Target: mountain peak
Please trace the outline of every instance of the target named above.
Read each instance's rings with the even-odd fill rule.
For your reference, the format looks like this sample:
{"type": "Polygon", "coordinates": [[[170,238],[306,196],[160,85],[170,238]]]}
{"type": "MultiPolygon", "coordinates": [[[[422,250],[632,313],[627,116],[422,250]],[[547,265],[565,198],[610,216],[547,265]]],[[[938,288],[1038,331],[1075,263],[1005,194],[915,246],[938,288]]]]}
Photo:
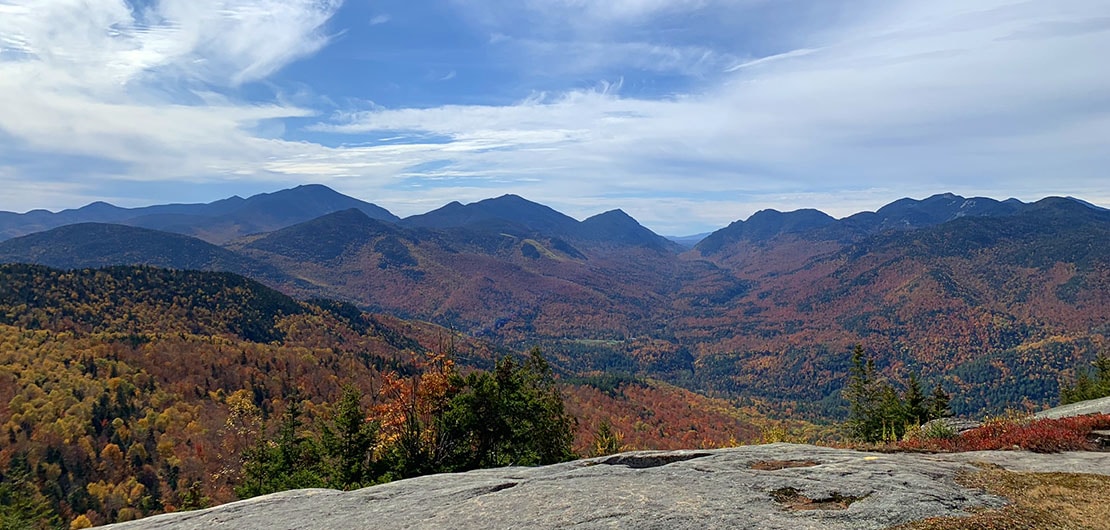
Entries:
{"type": "Polygon", "coordinates": [[[763,242],[784,234],[796,234],[834,224],[836,220],[827,214],[815,209],[805,209],[783,212],[773,209],[763,209],[750,216],[747,221],[735,221],[727,227],[710,234],[694,247],[705,254],[716,253],[730,243],[743,240],[757,242],[763,242]]]}
{"type": "Polygon", "coordinates": [[[638,223],[637,221],[621,209],[614,209],[592,216],[583,222],[589,222],[592,220],[608,219],[619,220],[626,220],[638,223]]]}
{"type": "Polygon", "coordinates": [[[514,194],[508,194],[463,205],[455,201],[433,211],[404,219],[403,223],[409,226],[434,229],[467,228],[490,231],[529,232],[539,232],[551,235],[563,235],[573,230],[578,225],[577,221],[547,206],[533,202],[514,194]]]}
{"type": "Polygon", "coordinates": [[[580,223],[579,230],[579,237],[588,240],[600,243],[617,243],[625,245],[640,246],[660,250],[677,250],[679,245],[649,230],[621,209],[614,209],[593,216],[580,223]]]}
{"type": "Polygon", "coordinates": [[[975,217],[1009,215],[1017,212],[1025,204],[1013,199],[1002,202],[990,198],[980,197],[967,198],[953,193],[934,194],[922,200],[903,198],[886,205],[873,212],[862,212],[845,218],[845,225],[866,232],[877,232],[889,230],[907,230],[937,225],[961,217],[975,217]]]}

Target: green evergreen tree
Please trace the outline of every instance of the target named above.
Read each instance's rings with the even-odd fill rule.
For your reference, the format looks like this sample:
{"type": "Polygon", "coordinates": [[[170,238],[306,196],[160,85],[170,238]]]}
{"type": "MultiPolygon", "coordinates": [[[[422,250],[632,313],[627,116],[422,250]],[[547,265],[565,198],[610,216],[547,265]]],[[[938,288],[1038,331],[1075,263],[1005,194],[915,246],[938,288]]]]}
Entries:
{"type": "Polygon", "coordinates": [[[875,442],[882,439],[882,418],[880,412],[880,389],[876,380],[874,364],[873,360],[866,355],[862,345],[857,344],[853,350],[848,382],[843,392],[844,398],[848,401],[849,407],[848,427],[853,437],[866,442],[875,442]]]}
{"type": "Polygon", "coordinates": [[[302,425],[302,411],[298,392],[289,398],[278,429],[276,440],[261,438],[259,444],[244,455],[244,481],[235,491],[240,498],[247,498],[285,490],[326,486],[322,465],[322,458],[317,442],[300,432],[302,425]]]}
{"type": "Polygon", "coordinates": [[[608,420],[602,420],[594,434],[593,444],[591,448],[591,456],[608,456],[620,452],[621,447],[622,437],[618,432],[614,431],[608,420]]]}
{"type": "Polygon", "coordinates": [[[878,383],[879,403],[877,414],[881,425],[878,439],[884,442],[896,442],[904,435],[907,419],[907,412],[904,402],[892,385],[885,383],[878,383]]]}
{"type": "Polygon", "coordinates": [[[573,459],[572,445],[574,420],[565,411],[563,401],[549,366],[537,349],[533,349],[525,363],[521,364],[507,356],[498,362],[493,372],[475,372],[458,381],[459,392],[451,398],[438,422],[441,444],[447,449],[443,463],[445,472],[512,465],[543,465],[573,459]]]}
{"type": "Polygon", "coordinates": [[[1082,370],[1080,371],[1074,384],[1070,385],[1062,385],[1060,391],[1060,401],[1062,405],[1110,396],[1110,356],[1101,353],[1092,364],[1093,372],[1082,370]]]}
{"type": "Polygon", "coordinates": [[[921,388],[920,383],[916,374],[911,372],[909,377],[904,395],[906,421],[911,425],[918,426],[926,422],[930,419],[930,413],[928,401],[921,388]]]}
{"type": "Polygon", "coordinates": [[[936,383],[928,401],[928,405],[929,415],[928,420],[950,417],[952,414],[950,408],[950,397],[943,389],[939,383],[936,383]]]}
{"type": "Polygon", "coordinates": [[[328,461],[329,475],[328,483],[330,487],[347,490],[354,489],[373,482],[375,473],[373,455],[378,433],[378,424],[367,420],[366,414],[361,407],[362,394],[356,386],[348,385],[344,389],[331,424],[322,427],[322,444],[328,461]]]}
{"type": "Polygon", "coordinates": [[[31,468],[24,454],[16,454],[11,459],[6,473],[0,475],[0,530],[51,530],[61,527],[61,520],[49,501],[33,483],[31,468]]]}

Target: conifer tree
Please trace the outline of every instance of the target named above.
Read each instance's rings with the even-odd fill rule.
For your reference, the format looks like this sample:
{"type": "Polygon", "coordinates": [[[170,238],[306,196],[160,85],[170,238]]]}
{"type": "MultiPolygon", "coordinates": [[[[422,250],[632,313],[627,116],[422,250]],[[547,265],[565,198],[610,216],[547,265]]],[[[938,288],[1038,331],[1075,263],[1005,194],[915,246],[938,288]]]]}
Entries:
{"type": "Polygon", "coordinates": [[[854,438],[870,442],[878,441],[882,436],[882,419],[878,413],[880,405],[879,398],[879,390],[875,377],[874,361],[865,355],[862,345],[856,344],[852,354],[852,364],[849,374],[849,380],[844,392],[844,397],[849,403],[849,413],[848,426],[854,438]]]}
{"type": "Polygon", "coordinates": [[[299,392],[295,392],[288,398],[275,441],[262,438],[256,447],[247,452],[244,458],[244,481],[235,491],[241,499],[285,490],[314,487],[322,487],[326,485],[321,472],[321,457],[317,443],[300,432],[302,425],[302,411],[299,392]]]}
{"type": "Polygon", "coordinates": [[[620,452],[622,439],[623,438],[619,432],[614,431],[608,420],[602,420],[599,425],[594,435],[593,443],[591,449],[591,456],[608,456],[620,452]]]}
{"type": "Polygon", "coordinates": [[[1092,374],[1087,371],[1080,371],[1074,384],[1061,386],[1060,395],[1060,401],[1062,405],[1110,396],[1110,356],[1101,353],[1092,364],[1094,369],[1092,374]]]}
{"type": "Polygon", "coordinates": [[[935,386],[929,400],[929,420],[936,419],[952,416],[949,406],[950,402],[950,396],[946,393],[938,382],[935,386]]]}
{"type": "Polygon", "coordinates": [[[378,432],[378,424],[367,420],[366,415],[361,406],[362,394],[357,387],[349,385],[344,388],[343,393],[330,426],[325,424],[322,428],[322,442],[325,454],[329,461],[329,485],[336,488],[348,490],[373,482],[373,454],[378,432]]]}
{"type": "Polygon", "coordinates": [[[911,425],[921,425],[929,420],[931,415],[927,398],[922,391],[917,375],[911,372],[907,384],[906,390],[904,396],[906,421],[911,425]]]}

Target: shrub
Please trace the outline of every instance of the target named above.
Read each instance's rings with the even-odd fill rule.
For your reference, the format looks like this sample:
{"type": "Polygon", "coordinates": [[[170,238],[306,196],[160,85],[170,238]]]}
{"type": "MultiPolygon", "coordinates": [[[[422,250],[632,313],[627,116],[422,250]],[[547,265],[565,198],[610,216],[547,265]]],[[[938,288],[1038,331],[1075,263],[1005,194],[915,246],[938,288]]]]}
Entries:
{"type": "Polygon", "coordinates": [[[1091,431],[1110,428],[1110,414],[1095,414],[1059,419],[994,419],[987,421],[984,425],[953,438],[931,438],[923,436],[901,442],[900,447],[907,449],[964,452],[969,451],[1021,449],[1045,453],[1095,449],[1087,437],[1091,431]]]}

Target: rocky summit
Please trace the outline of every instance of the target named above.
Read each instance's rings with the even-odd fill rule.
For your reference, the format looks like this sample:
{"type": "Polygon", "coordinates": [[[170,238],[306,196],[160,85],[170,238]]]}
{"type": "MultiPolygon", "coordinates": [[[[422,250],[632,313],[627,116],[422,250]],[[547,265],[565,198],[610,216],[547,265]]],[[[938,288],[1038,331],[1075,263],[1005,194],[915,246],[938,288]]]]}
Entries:
{"type": "Polygon", "coordinates": [[[967,514],[970,509],[1003,506],[1005,499],[963,487],[954,480],[958,472],[978,470],[973,464],[992,464],[1013,471],[1053,471],[1110,474],[1110,460],[1105,453],[1039,454],[1015,451],[948,454],[885,454],[783,443],[703,451],[633,452],[535,468],[515,467],[420,477],[348,492],[318,489],[291,491],[264,496],[199,511],[168,514],[110,526],[116,530],[155,529],[239,529],[460,528],[654,528],[878,529],[927,518],[967,514]]]}

